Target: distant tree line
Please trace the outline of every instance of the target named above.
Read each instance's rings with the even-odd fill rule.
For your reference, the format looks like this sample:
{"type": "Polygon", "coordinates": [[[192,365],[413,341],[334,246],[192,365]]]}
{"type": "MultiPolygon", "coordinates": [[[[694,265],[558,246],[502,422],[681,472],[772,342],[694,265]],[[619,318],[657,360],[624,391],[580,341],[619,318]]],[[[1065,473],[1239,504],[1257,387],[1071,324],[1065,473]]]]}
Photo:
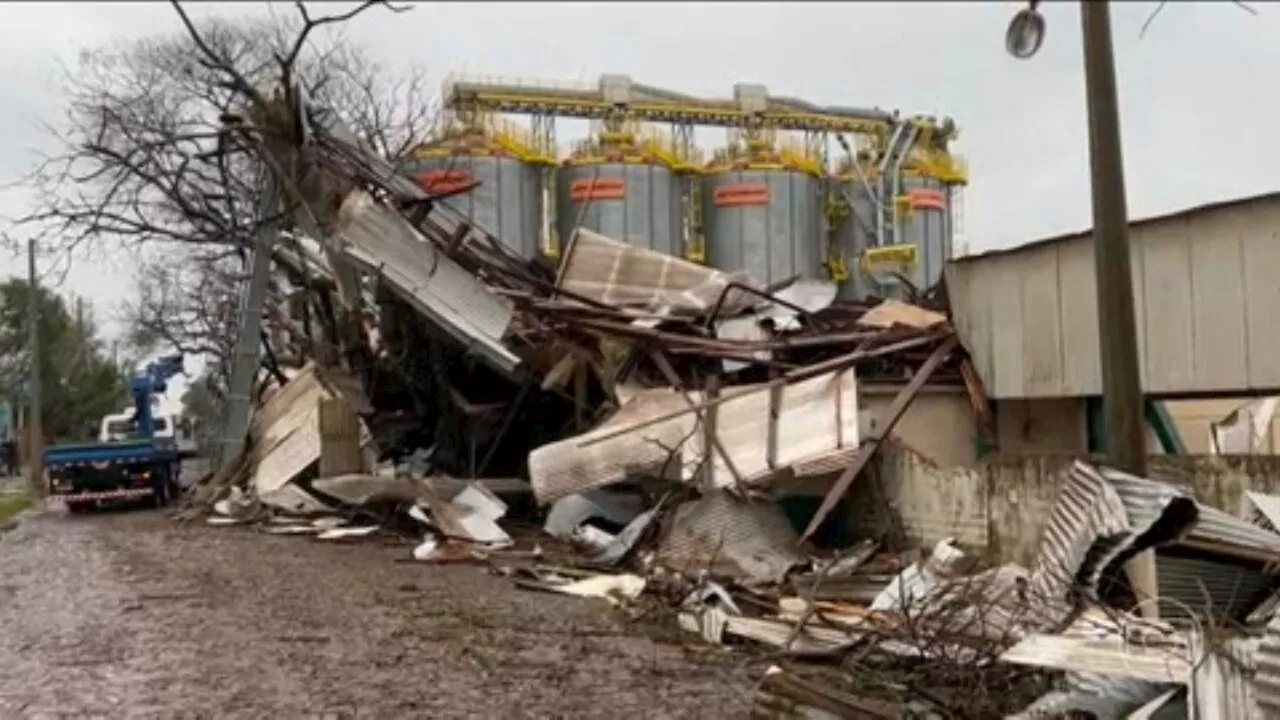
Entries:
{"type": "MultiPolygon", "coordinates": [[[[122,409],[129,398],[127,384],[132,358],[120,360],[100,337],[90,309],[86,308],[77,313],[64,298],[44,287],[37,287],[41,344],[40,360],[43,394],[42,424],[46,438],[55,441],[85,440],[92,437],[102,416],[122,409]]],[[[0,395],[11,403],[15,410],[26,407],[30,373],[28,306],[32,286],[24,279],[10,279],[0,284],[0,395]]]]}

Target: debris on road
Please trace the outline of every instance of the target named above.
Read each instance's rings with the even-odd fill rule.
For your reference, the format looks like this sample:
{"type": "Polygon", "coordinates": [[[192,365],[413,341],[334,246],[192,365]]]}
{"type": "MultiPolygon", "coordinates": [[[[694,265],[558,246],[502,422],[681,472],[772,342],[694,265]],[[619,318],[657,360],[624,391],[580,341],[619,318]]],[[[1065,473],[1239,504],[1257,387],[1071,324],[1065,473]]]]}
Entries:
{"type": "MultiPolygon", "coordinates": [[[[809,708],[807,716],[993,717],[1079,710],[1119,717],[1155,702],[1205,708],[1268,680],[1277,651],[1274,590],[1280,583],[1280,543],[1267,497],[1250,495],[1253,523],[1205,506],[1172,485],[1078,462],[1065,477],[1033,567],[989,566],[950,538],[911,558],[865,543],[833,556],[814,540],[925,385],[961,387],[979,415],[987,403],[941,303],[837,300],[829,284],[801,280],[770,287],[579,228],[556,265],[515,255],[507,242],[473,226],[363,147],[329,112],[304,111],[304,144],[268,147],[280,167],[300,167],[314,182],[294,186],[299,249],[281,267],[302,288],[316,275],[335,279],[328,290],[311,292],[307,314],[321,325],[278,355],[308,359],[302,367],[270,377],[257,399],[245,452],[191,491],[185,516],[328,540],[397,537],[416,563],[479,563],[529,589],[605,599],[632,612],[664,611],[709,643],[758,645],[785,656],[826,660],[825,680],[791,667],[768,672],[758,694],[761,707],[809,708]],[[792,517],[773,494],[785,479],[824,475],[832,479],[820,504],[803,518],[792,517]],[[859,422],[861,385],[892,382],[898,394],[868,433],[859,422]],[[1152,575],[1126,573],[1127,563],[1147,552],[1155,557],[1152,575]]],[[[1249,703],[1270,707],[1259,691],[1249,703]]]]}

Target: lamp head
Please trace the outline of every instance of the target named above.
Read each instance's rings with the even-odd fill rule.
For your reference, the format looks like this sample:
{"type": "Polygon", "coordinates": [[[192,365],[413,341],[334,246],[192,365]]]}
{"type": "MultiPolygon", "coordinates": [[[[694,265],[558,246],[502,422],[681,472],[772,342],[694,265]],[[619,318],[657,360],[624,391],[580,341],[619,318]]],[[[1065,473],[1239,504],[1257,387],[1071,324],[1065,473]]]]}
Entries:
{"type": "Polygon", "coordinates": [[[1042,45],[1046,30],[1045,22],[1043,17],[1036,8],[1037,2],[1032,2],[1029,7],[1018,12],[1011,21],[1006,32],[1005,44],[1007,52],[1014,57],[1020,59],[1027,59],[1035,55],[1042,45]]]}

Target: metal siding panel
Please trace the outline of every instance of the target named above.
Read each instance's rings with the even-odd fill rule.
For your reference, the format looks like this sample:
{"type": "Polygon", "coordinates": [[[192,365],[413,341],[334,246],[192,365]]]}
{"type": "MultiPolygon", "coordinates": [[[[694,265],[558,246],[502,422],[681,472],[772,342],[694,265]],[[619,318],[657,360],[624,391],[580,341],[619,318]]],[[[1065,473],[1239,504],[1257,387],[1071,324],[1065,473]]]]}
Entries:
{"type": "Polygon", "coordinates": [[[1027,397],[1052,396],[1060,393],[1063,374],[1061,364],[1060,294],[1058,284],[1058,254],[1055,247],[1027,255],[1025,272],[1020,275],[1022,290],[1021,308],[1025,318],[1034,318],[1034,322],[1024,322],[1022,348],[1024,371],[1023,385],[1027,397]]]}
{"type": "Polygon", "coordinates": [[[1060,312],[1060,325],[1062,330],[1063,376],[1059,388],[1063,395],[1088,395],[1101,393],[1101,367],[1096,285],[1094,270],[1093,245],[1089,240],[1074,239],[1063,243],[1058,251],[1060,312]]]}
{"type": "Polygon", "coordinates": [[[1028,255],[1019,254],[998,258],[990,266],[993,282],[986,283],[987,290],[991,293],[991,331],[992,335],[993,375],[989,380],[994,393],[999,397],[1026,397],[1025,375],[1023,361],[1023,335],[1026,328],[1022,311],[1021,283],[1016,279],[1022,276],[1028,263],[1028,255]]]}
{"type": "Polygon", "coordinates": [[[1246,299],[1248,385],[1252,388],[1269,389],[1280,388],[1280,324],[1276,319],[1277,308],[1280,308],[1280,283],[1277,279],[1277,273],[1280,268],[1280,202],[1271,201],[1239,210],[1243,216],[1239,228],[1242,234],[1243,276],[1246,299]]]}
{"type": "Polygon", "coordinates": [[[947,271],[948,293],[951,301],[953,321],[964,346],[969,353],[977,372],[987,386],[988,392],[993,392],[992,379],[995,375],[994,356],[992,345],[990,295],[986,289],[988,285],[983,281],[990,269],[985,263],[952,264],[947,271]]]}
{"type": "Polygon", "coordinates": [[[1194,388],[1193,356],[1192,291],[1190,280],[1190,251],[1180,227],[1172,225],[1154,227],[1148,232],[1137,231],[1144,261],[1142,270],[1144,306],[1147,334],[1147,352],[1144,359],[1144,389],[1150,392],[1164,392],[1194,388]]]}
{"type": "MultiPolygon", "coordinates": [[[[1146,361],[1149,338],[1146,311],[1146,294],[1145,269],[1146,261],[1140,232],[1133,232],[1131,236],[1131,283],[1133,295],[1135,327],[1138,337],[1139,372],[1143,389],[1150,386],[1146,361]]],[[[1084,239],[1091,247],[1095,244],[1093,236],[1089,235],[1084,239]]],[[[1096,269],[1093,270],[1096,278],[1096,269]]],[[[1096,268],[1096,264],[1090,268],[1096,268]]]]}
{"type": "Polygon", "coordinates": [[[1206,390],[1228,387],[1245,387],[1248,383],[1247,344],[1244,279],[1241,275],[1243,256],[1238,224],[1224,217],[1221,232],[1187,233],[1191,254],[1190,259],[1194,297],[1193,306],[1195,385],[1206,390]]]}
{"type": "MultiPolygon", "coordinates": [[[[1269,391],[1280,388],[1280,327],[1273,318],[1280,303],[1280,284],[1275,278],[1280,256],[1280,200],[1268,200],[1236,208],[1221,208],[1190,217],[1145,224],[1132,229],[1134,301],[1144,388],[1155,393],[1269,391]]],[[[1044,315],[1020,308],[1023,301],[1008,289],[1021,285],[1037,254],[1057,247],[1059,267],[1062,363],[1055,396],[1095,395],[1102,391],[1092,236],[1085,235],[1043,246],[957,263],[947,270],[956,326],[993,398],[1024,398],[1031,388],[1040,393],[1046,385],[1027,373],[1037,372],[1026,349],[1039,353],[1039,341],[1024,340],[1044,315]]]]}

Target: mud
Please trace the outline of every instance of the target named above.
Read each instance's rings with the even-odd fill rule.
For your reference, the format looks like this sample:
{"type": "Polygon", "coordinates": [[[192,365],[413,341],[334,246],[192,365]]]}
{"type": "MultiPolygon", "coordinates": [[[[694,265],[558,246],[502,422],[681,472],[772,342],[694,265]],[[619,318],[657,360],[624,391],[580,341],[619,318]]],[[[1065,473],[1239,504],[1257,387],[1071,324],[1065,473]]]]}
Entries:
{"type": "Polygon", "coordinates": [[[153,511],[71,517],[52,509],[0,537],[0,717],[87,716],[473,718],[744,717],[757,668],[724,651],[662,641],[599,601],[526,592],[475,567],[405,563],[406,548],[376,544],[330,545],[293,537],[268,536],[249,529],[176,524],[153,511]]]}

